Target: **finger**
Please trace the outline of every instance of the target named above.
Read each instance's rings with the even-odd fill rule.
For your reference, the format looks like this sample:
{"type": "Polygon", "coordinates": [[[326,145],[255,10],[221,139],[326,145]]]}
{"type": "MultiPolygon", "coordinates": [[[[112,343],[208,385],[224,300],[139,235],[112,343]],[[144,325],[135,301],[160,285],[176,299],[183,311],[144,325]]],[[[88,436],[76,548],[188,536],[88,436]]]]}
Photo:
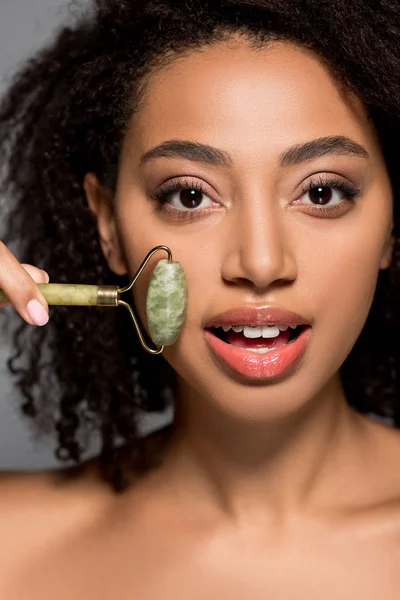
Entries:
{"type": "Polygon", "coordinates": [[[49,313],[47,301],[38,287],[36,281],[37,277],[42,282],[44,282],[44,276],[38,268],[31,265],[22,265],[2,241],[0,241],[0,288],[3,290],[10,301],[9,303],[1,303],[0,306],[13,305],[16,310],[24,320],[33,325],[44,325],[49,313]]]}
{"type": "Polygon", "coordinates": [[[49,276],[46,271],[45,271],[34,266],[29,264],[21,263],[21,265],[28,273],[34,280],[37,283],[49,283],[49,276]]]}

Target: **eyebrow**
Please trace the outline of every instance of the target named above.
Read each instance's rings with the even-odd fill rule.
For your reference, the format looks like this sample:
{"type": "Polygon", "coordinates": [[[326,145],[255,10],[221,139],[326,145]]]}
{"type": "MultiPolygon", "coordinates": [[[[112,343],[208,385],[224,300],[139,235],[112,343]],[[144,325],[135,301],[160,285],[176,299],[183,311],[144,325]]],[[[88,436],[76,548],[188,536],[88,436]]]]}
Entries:
{"type": "MultiPolygon", "coordinates": [[[[279,162],[280,166],[294,165],[326,155],[350,155],[369,159],[369,153],[358,143],[345,136],[328,136],[293,146],[279,156],[279,162]]],[[[227,152],[217,148],[197,142],[175,139],[177,140],[168,140],[154,147],[142,155],[139,165],[142,165],[152,159],[161,157],[170,158],[182,158],[191,161],[217,166],[233,167],[233,159],[227,152]]]]}
{"type": "Polygon", "coordinates": [[[281,166],[285,166],[297,164],[301,162],[314,159],[326,155],[349,155],[364,158],[369,158],[369,155],[365,148],[358,143],[345,136],[329,136],[310,141],[303,144],[296,145],[290,148],[281,155],[280,160],[281,166]]]}
{"type": "Polygon", "coordinates": [[[148,151],[141,157],[140,164],[141,165],[153,158],[163,157],[170,158],[183,158],[187,160],[218,166],[233,166],[233,162],[231,156],[226,152],[208,145],[190,141],[182,140],[168,140],[153,148],[148,151]]]}

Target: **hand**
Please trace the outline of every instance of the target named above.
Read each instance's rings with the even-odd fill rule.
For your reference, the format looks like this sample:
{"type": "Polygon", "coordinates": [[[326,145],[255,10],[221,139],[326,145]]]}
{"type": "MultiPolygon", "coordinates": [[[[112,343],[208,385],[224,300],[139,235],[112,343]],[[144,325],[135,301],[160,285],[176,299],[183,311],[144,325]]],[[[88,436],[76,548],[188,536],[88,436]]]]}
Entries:
{"type": "Polygon", "coordinates": [[[32,325],[44,325],[48,322],[49,316],[48,303],[36,283],[48,283],[48,277],[46,272],[32,265],[20,263],[13,254],[1,240],[0,242],[0,287],[11,301],[7,303],[0,303],[0,308],[10,305],[13,305],[16,310],[25,321],[32,325]]]}

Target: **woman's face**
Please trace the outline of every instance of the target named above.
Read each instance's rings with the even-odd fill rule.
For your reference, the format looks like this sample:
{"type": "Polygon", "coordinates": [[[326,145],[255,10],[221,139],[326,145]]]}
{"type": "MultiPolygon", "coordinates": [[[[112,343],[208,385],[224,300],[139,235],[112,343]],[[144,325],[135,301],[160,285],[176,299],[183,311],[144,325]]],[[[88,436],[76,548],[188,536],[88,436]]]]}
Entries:
{"type": "MultiPolygon", "coordinates": [[[[151,248],[160,244],[170,247],[174,259],[182,264],[188,283],[188,311],[184,328],[176,343],[164,349],[164,356],[180,377],[182,389],[243,420],[265,419],[293,412],[337,383],[339,369],[359,336],[372,302],[379,269],[389,266],[391,252],[392,196],[390,183],[374,130],[361,104],[344,93],[318,56],[288,43],[276,42],[262,50],[254,50],[243,38],[230,41],[184,56],[152,76],[124,143],[115,202],[115,214],[102,217],[102,235],[110,238],[114,250],[108,253],[111,269],[134,274],[151,248]],[[252,377],[239,372],[214,354],[207,342],[204,326],[219,314],[233,308],[250,306],[279,308],[297,313],[310,325],[298,358],[281,373],[275,366],[257,368],[259,354],[246,352],[249,363],[254,358],[252,377]],[[165,147],[144,160],[144,154],[171,140],[202,144],[219,150],[212,153],[177,144],[168,152],[165,147]],[[167,191],[178,182],[183,191],[167,191]],[[164,204],[151,197],[163,194],[164,204]]],[[[160,251],[152,259],[134,288],[134,303],[146,330],[145,299],[152,270],[165,253],[160,251]]]]}

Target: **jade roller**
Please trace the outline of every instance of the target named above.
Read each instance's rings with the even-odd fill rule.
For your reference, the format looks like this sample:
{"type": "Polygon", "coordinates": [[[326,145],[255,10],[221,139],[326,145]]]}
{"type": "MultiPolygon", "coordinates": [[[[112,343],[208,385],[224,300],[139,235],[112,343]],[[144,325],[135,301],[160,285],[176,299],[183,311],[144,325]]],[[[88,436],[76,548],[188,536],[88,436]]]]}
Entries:
{"type": "MultiPolygon", "coordinates": [[[[181,331],[185,320],[187,308],[187,284],[183,269],[180,263],[172,260],[171,250],[166,246],[161,245],[153,248],[147,255],[129,285],[122,288],[107,285],[63,284],[52,283],[44,284],[37,284],[49,305],[76,306],[123,306],[129,311],[137,332],[142,347],[151,354],[160,354],[164,350],[164,346],[171,345],[175,342],[181,331]],[[157,250],[166,250],[169,259],[161,259],[156,266],[150,280],[146,297],[146,310],[147,322],[151,339],[156,344],[160,344],[159,348],[153,349],[147,345],[140,329],[137,318],[131,306],[120,298],[121,294],[131,290],[150,259],[157,250]]],[[[7,296],[0,289],[0,302],[9,302],[7,296]]]]}

